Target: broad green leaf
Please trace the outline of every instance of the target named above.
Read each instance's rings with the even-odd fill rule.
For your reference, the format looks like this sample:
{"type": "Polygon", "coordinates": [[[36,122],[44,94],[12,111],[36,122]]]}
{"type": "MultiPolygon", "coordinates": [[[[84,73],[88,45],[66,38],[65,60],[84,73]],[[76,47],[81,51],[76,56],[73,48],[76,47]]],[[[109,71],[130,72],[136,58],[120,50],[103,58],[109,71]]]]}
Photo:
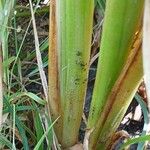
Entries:
{"type": "Polygon", "coordinates": [[[143,11],[144,0],[124,0],[120,1],[116,0],[106,0],[106,7],[103,27],[101,44],[100,49],[100,54],[97,71],[96,78],[90,111],[87,128],[92,130],[93,128],[94,130],[91,135],[90,142],[90,149],[97,147],[96,143],[101,146],[101,149],[105,149],[106,144],[109,140],[113,133],[117,128],[125,112],[135,93],[135,90],[139,84],[140,80],[142,77],[142,70],[141,59],[138,63],[139,66],[135,66],[140,68],[140,70],[134,70],[136,73],[136,78],[134,78],[134,82],[131,84],[132,79],[133,81],[133,76],[130,74],[126,76],[124,75],[127,79],[129,76],[130,80],[128,81],[123,81],[116,85],[116,84],[120,77],[128,57],[132,49],[133,43],[135,39],[135,35],[138,29],[140,24],[143,11]],[[123,90],[121,86],[125,86],[129,91],[127,96],[127,91],[123,90]],[[121,93],[117,95],[117,90],[121,93]],[[119,87],[121,89],[117,89],[119,87]],[[124,102],[121,101],[124,100],[124,102]]]}
{"type": "Polygon", "coordinates": [[[101,45],[100,50],[100,57],[99,59],[97,71],[96,78],[93,95],[88,124],[88,128],[93,128],[102,112],[104,106],[106,102],[106,100],[111,90],[121,71],[125,63],[130,50],[133,43],[133,38],[139,24],[142,13],[144,0],[124,0],[120,1],[116,0],[107,0],[106,5],[106,9],[103,28],[101,45]]]}

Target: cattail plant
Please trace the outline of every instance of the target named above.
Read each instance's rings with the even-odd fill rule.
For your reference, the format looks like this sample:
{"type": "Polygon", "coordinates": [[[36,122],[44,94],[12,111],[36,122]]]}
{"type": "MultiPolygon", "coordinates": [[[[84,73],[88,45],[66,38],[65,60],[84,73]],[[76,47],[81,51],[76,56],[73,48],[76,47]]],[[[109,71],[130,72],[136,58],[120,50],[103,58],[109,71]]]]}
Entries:
{"type": "Polygon", "coordinates": [[[63,148],[67,148],[75,145],[78,141],[79,129],[83,111],[83,107],[85,94],[86,90],[88,73],[90,54],[92,31],[94,1],[88,0],[78,0],[74,1],[68,0],[52,0],[50,4],[50,25],[49,60],[49,103],[53,120],[60,116],[58,123],[54,128],[58,138],[63,148]]]}
{"type": "MultiPolygon", "coordinates": [[[[136,67],[131,71],[135,72],[134,76],[136,76],[134,81],[131,76],[132,72],[129,71],[133,64],[131,62],[131,66],[126,67],[130,58],[130,53],[136,50],[132,50],[133,43],[135,34],[140,26],[141,19],[143,11],[143,5],[144,1],[138,0],[140,1],[128,1],[108,0],[106,3],[106,9],[103,28],[99,62],[97,70],[96,80],[93,95],[92,101],[88,123],[88,130],[94,129],[90,136],[89,145],[89,149],[95,149],[98,145],[103,146],[100,148],[105,150],[108,137],[110,141],[111,135],[116,130],[119,125],[121,120],[131,101],[141,80],[142,76],[142,69],[141,61],[134,64],[138,69],[136,67]],[[139,68],[141,69],[137,72],[139,68]],[[126,70],[126,73],[123,71],[126,70]]],[[[137,58],[133,58],[134,63],[137,58]]],[[[141,48],[137,48],[138,52],[141,48]]],[[[138,56],[138,59],[141,59],[140,56],[138,56]]]]}
{"type": "MultiPolygon", "coordinates": [[[[115,132],[121,121],[141,81],[143,74],[141,54],[141,24],[144,0],[124,0],[120,1],[116,0],[106,0],[106,8],[100,50],[100,55],[98,64],[95,84],[90,112],[88,120],[87,129],[83,147],[90,150],[99,149],[112,149],[115,132]]],[[[49,46],[49,105],[52,116],[52,121],[61,116],[54,127],[59,142],[63,148],[68,148],[76,144],[78,141],[79,130],[83,109],[89,65],[91,43],[94,0],[92,1],[78,0],[74,1],[68,0],[52,0],[50,4],[50,23],[49,46]]]]}

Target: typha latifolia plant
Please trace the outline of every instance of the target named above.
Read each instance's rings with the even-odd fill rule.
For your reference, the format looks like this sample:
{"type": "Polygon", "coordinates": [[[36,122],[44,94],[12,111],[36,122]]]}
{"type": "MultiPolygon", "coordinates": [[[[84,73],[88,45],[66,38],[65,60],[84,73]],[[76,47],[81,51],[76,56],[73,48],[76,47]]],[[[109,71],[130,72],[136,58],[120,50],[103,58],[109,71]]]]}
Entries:
{"type": "Polygon", "coordinates": [[[88,0],[78,0],[74,1],[68,0],[52,0],[50,4],[50,20],[49,53],[49,102],[52,115],[52,118],[55,119],[60,116],[58,123],[55,127],[55,130],[60,143],[61,143],[63,148],[67,148],[74,145],[78,142],[79,129],[83,111],[84,101],[87,86],[87,82],[89,65],[91,44],[92,31],[93,17],[94,5],[94,1],[88,0]]]}
{"type": "MultiPolygon", "coordinates": [[[[110,149],[112,146],[113,136],[123,117],[141,81],[143,74],[141,54],[141,31],[140,33],[144,0],[124,0],[120,1],[116,0],[107,0],[102,35],[99,60],[98,64],[95,84],[93,94],[89,117],[88,119],[87,130],[84,141],[83,147],[90,150],[99,149],[110,149]]],[[[50,21],[49,44],[49,105],[53,121],[60,116],[60,117],[54,127],[58,140],[62,147],[63,148],[68,148],[78,143],[79,129],[81,121],[83,110],[87,81],[90,57],[90,52],[92,36],[92,28],[94,5],[94,1],[86,0],[78,0],[74,1],[68,0],[52,0],[50,4],[50,21]]]]}

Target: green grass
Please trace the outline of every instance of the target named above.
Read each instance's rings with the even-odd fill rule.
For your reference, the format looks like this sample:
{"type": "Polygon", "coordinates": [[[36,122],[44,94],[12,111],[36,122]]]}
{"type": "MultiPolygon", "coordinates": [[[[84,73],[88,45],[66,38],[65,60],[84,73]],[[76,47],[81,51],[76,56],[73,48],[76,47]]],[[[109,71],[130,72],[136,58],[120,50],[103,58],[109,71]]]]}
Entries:
{"type": "MultiPolygon", "coordinates": [[[[18,20],[17,15],[13,14],[14,10],[9,8],[13,6],[12,1],[9,3],[3,1],[3,7],[1,7],[1,12],[8,9],[12,10],[11,12],[12,16],[6,16],[3,24],[1,30],[1,37],[5,37],[4,39],[5,45],[9,47],[8,51],[6,46],[2,49],[4,53],[3,65],[4,71],[5,91],[5,95],[3,105],[4,105],[3,112],[3,118],[5,115],[5,121],[2,125],[1,137],[0,146],[2,148],[7,147],[11,149],[18,149],[18,146],[23,149],[27,150],[40,144],[38,143],[43,135],[42,142],[43,144],[43,140],[47,144],[50,149],[51,143],[45,138],[45,133],[47,130],[47,126],[50,131],[53,124],[50,122],[44,109],[46,102],[39,91],[35,89],[34,94],[33,91],[34,85],[31,90],[27,87],[33,84],[37,86],[41,86],[41,82],[38,74],[39,70],[37,66],[33,61],[36,57],[36,52],[34,47],[28,50],[23,48],[26,44],[26,40],[28,37],[29,29],[31,29],[31,20],[26,29],[21,30],[21,32],[24,32],[21,40],[18,35],[20,34],[17,29],[18,27],[18,20]],[[9,32],[14,38],[14,45],[13,49],[10,45],[13,41],[7,41],[9,32]],[[26,54],[22,57],[22,52],[27,53],[29,52],[32,53],[25,58],[26,54]],[[24,65],[23,61],[30,62],[30,66],[28,63],[24,65]],[[10,48],[13,50],[9,51],[10,48]],[[23,51],[26,50],[26,52],[23,51]]],[[[45,53],[48,47],[48,40],[42,40],[40,46],[41,53],[45,53]]],[[[44,59],[44,67],[48,66],[47,65],[47,59],[44,59]]],[[[49,135],[48,133],[49,139],[53,135],[51,131],[49,135]]],[[[40,149],[44,149],[44,144],[40,145],[40,149]]],[[[34,7],[34,11],[36,11],[38,7],[34,7]]],[[[40,1],[38,0],[36,6],[40,1]]],[[[1,15],[1,19],[3,18],[1,15]]]]}

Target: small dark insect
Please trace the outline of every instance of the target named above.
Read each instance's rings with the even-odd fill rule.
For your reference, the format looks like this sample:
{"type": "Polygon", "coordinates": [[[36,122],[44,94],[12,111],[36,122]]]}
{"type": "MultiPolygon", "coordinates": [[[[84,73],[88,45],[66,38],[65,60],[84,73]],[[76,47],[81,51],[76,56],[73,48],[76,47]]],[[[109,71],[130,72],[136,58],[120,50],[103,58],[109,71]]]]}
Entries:
{"type": "Polygon", "coordinates": [[[80,82],[78,81],[81,79],[77,78],[75,80],[76,82],[80,82]]]}
{"type": "Polygon", "coordinates": [[[83,54],[79,51],[77,51],[76,55],[79,56],[81,56],[83,54]]]}
{"type": "Polygon", "coordinates": [[[80,66],[83,67],[84,67],[88,64],[86,63],[80,62],[80,66]]]}
{"type": "Polygon", "coordinates": [[[74,62],[78,65],[80,65],[78,66],[82,69],[80,70],[86,71],[86,69],[87,63],[85,63],[80,59],[78,60],[77,60],[74,62]]]}
{"type": "Polygon", "coordinates": [[[87,82],[87,78],[85,79],[84,79],[82,83],[85,84],[87,82]]]}
{"type": "Polygon", "coordinates": [[[80,65],[82,67],[86,66],[85,65],[85,64],[81,62],[80,65]]]}
{"type": "Polygon", "coordinates": [[[80,64],[79,64],[82,70],[85,71],[86,71],[86,69],[87,63],[80,62],[80,64]]]}
{"type": "Polygon", "coordinates": [[[78,85],[80,80],[81,79],[77,78],[74,80],[76,86],[77,85],[78,85]]]}

